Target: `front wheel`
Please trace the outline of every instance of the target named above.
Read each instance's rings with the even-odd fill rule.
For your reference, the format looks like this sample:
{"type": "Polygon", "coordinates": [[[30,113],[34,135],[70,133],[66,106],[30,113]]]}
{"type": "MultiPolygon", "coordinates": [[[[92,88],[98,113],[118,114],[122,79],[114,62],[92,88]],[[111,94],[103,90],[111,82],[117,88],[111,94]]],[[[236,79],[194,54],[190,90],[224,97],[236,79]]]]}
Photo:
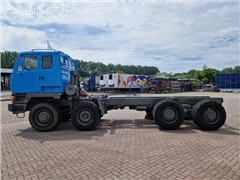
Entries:
{"type": "Polygon", "coordinates": [[[46,131],[50,131],[57,127],[58,126],[61,119],[61,113],[59,107],[54,104],[50,103],[39,103],[32,108],[29,114],[29,120],[32,127],[38,131],[44,132],[46,131]]]}
{"type": "Polygon", "coordinates": [[[180,126],[183,122],[184,118],[184,112],[182,107],[176,101],[172,100],[164,100],[162,101],[161,101],[154,106],[153,112],[153,116],[156,123],[157,124],[158,124],[160,128],[167,130],[174,130],[180,127],[180,126]]]}
{"type": "Polygon", "coordinates": [[[77,106],[75,107],[71,114],[71,121],[75,128],[76,127],[78,130],[83,131],[89,131],[94,129],[97,125],[100,119],[99,114],[98,108],[95,103],[88,101],[84,101],[86,102],[82,102],[77,106]]]}

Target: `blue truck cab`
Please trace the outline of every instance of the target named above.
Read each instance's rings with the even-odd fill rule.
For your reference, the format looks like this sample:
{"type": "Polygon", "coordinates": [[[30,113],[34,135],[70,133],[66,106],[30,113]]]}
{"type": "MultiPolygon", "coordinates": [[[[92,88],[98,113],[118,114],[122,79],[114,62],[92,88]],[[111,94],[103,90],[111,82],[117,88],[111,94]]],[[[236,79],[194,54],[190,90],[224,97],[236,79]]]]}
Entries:
{"type": "Polygon", "coordinates": [[[11,84],[10,88],[12,95],[12,103],[8,105],[8,110],[14,114],[25,113],[26,111],[30,111],[29,119],[32,126],[39,131],[47,131],[51,130],[57,126],[61,120],[71,118],[69,113],[80,97],[80,86],[77,62],[68,55],[60,51],[50,50],[46,50],[32,49],[34,50],[19,53],[16,60],[10,80],[11,84]],[[54,117],[57,113],[57,120],[54,124],[49,126],[53,120],[52,117],[54,117]]]}
{"type": "Polygon", "coordinates": [[[28,52],[23,52],[18,55],[13,71],[11,78],[11,92],[14,93],[63,93],[67,85],[70,81],[71,71],[77,71],[77,66],[76,61],[66,54],[60,51],[39,51],[33,50],[28,52]]]}

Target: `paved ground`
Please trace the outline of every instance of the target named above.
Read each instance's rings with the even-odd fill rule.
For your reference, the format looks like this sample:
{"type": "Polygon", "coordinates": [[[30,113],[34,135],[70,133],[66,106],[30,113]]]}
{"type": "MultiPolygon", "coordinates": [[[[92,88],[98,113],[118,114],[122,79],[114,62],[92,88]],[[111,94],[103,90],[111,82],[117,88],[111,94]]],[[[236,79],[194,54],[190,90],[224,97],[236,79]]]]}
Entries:
{"type": "Polygon", "coordinates": [[[240,151],[239,102],[239,93],[192,93],[174,94],[177,95],[207,95],[224,97],[224,106],[227,112],[227,120],[224,126],[217,131],[202,131],[198,129],[193,122],[187,121],[182,125],[180,129],[173,131],[166,131],[159,129],[157,125],[152,121],[143,119],[145,113],[126,109],[111,111],[102,118],[102,121],[95,131],[85,132],[78,131],[68,122],[62,123],[54,132],[41,133],[36,131],[29,125],[28,118],[28,113],[23,119],[18,119],[13,115],[7,111],[7,105],[9,101],[1,101],[2,119],[1,133],[2,137],[1,146],[1,167],[2,179],[94,179],[185,179],[240,179],[240,151]]]}
{"type": "Polygon", "coordinates": [[[11,96],[11,92],[8,90],[4,90],[0,92],[1,101],[2,100],[9,100],[11,96]]]}

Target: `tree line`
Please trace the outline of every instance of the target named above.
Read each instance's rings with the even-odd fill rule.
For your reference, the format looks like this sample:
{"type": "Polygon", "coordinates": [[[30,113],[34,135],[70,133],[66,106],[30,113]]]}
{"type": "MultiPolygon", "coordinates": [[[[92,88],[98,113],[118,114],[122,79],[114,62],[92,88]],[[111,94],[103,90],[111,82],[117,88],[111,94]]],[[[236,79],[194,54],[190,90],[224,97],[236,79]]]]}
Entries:
{"type": "MultiPolygon", "coordinates": [[[[153,66],[143,66],[137,65],[139,66],[129,65],[131,66],[127,65],[116,64],[118,65],[110,64],[106,65],[100,62],[77,60],[78,67],[81,77],[88,77],[94,75],[106,74],[115,73],[134,74],[143,75],[155,75],[160,73],[160,72],[158,68],[153,66]]],[[[5,52],[1,52],[1,68],[7,68],[12,69],[13,67],[18,54],[18,52],[14,51],[3,51],[5,52]]]]}
{"type": "Polygon", "coordinates": [[[171,77],[184,78],[193,78],[197,79],[201,81],[215,82],[216,73],[217,74],[227,74],[240,73],[240,66],[230,67],[224,68],[224,69],[220,71],[216,69],[208,67],[205,65],[203,65],[202,70],[196,70],[194,69],[190,70],[186,73],[177,73],[173,75],[170,73],[165,76],[171,77]]]}
{"type": "Polygon", "coordinates": [[[120,74],[118,73],[125,74],[129,74],[148,75],[155,75],[160,72],[158,68],[153,66],[139,66],[141,65],[136,66],[132,65],[123,65],[119,64],[115,65],[110,63],[111,64],[106,65],[100,62],[85,61],[81,60],[79,61],[77,61],[79,70],[82,77],[88,77],[94,75],[108,74],[115,73],[120,74]]]}
{"type": "Polygon", "coordinates": [[[12,69],[13,67],[18,54],[16,51],[3,51],[5,52],[1,52],[1,68],[7,68],[12,69]]]}
{"type": "MultiPolygon", "coordinates": [[[[77,60],[79,72],[81,77],[88,77],[94,75],[106,74],[115,73],[127,74],[150,75],[156,75],[160,76],[161,74],[158,68],[153,66],[142,66],[140,65],[136,66],[132,65],[110,64],[106,65],[100,62],[77,60]]],[[[187,72],[172,74],[174,73],[168,73],[167,72],[166,77],[189,78],[193,78],[198,79],[201,81],[207,81],[214,82],[216,74],[223,74],[240,73],[240,66],[231,67],[227,67],[221,70],[221,71],[216,69],[210,68],[205,65],[204,65],[202,69],[203,70],[198,70],[192,69],[187,72]]],[[[18,52],[14,51],[3,51],[5,52],[1,52],[1,68],[7,68],[12,69],[14,65],[18,52]]]]}

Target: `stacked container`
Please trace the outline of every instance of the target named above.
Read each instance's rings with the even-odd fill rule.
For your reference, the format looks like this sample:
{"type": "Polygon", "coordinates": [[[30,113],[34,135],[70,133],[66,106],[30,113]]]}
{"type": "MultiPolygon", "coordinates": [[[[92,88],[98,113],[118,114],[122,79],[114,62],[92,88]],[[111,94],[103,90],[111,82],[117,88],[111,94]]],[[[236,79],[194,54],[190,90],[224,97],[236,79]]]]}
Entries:
{"type": "Polygon", "coordinates": [[[216,77],[215,85],[219,86],[217,87],[220,88],[227,88],[225,89],[232,88],[230,89],[240,88],[240,73],[235,73],[233,74],[217,74],[216,77]]]}

